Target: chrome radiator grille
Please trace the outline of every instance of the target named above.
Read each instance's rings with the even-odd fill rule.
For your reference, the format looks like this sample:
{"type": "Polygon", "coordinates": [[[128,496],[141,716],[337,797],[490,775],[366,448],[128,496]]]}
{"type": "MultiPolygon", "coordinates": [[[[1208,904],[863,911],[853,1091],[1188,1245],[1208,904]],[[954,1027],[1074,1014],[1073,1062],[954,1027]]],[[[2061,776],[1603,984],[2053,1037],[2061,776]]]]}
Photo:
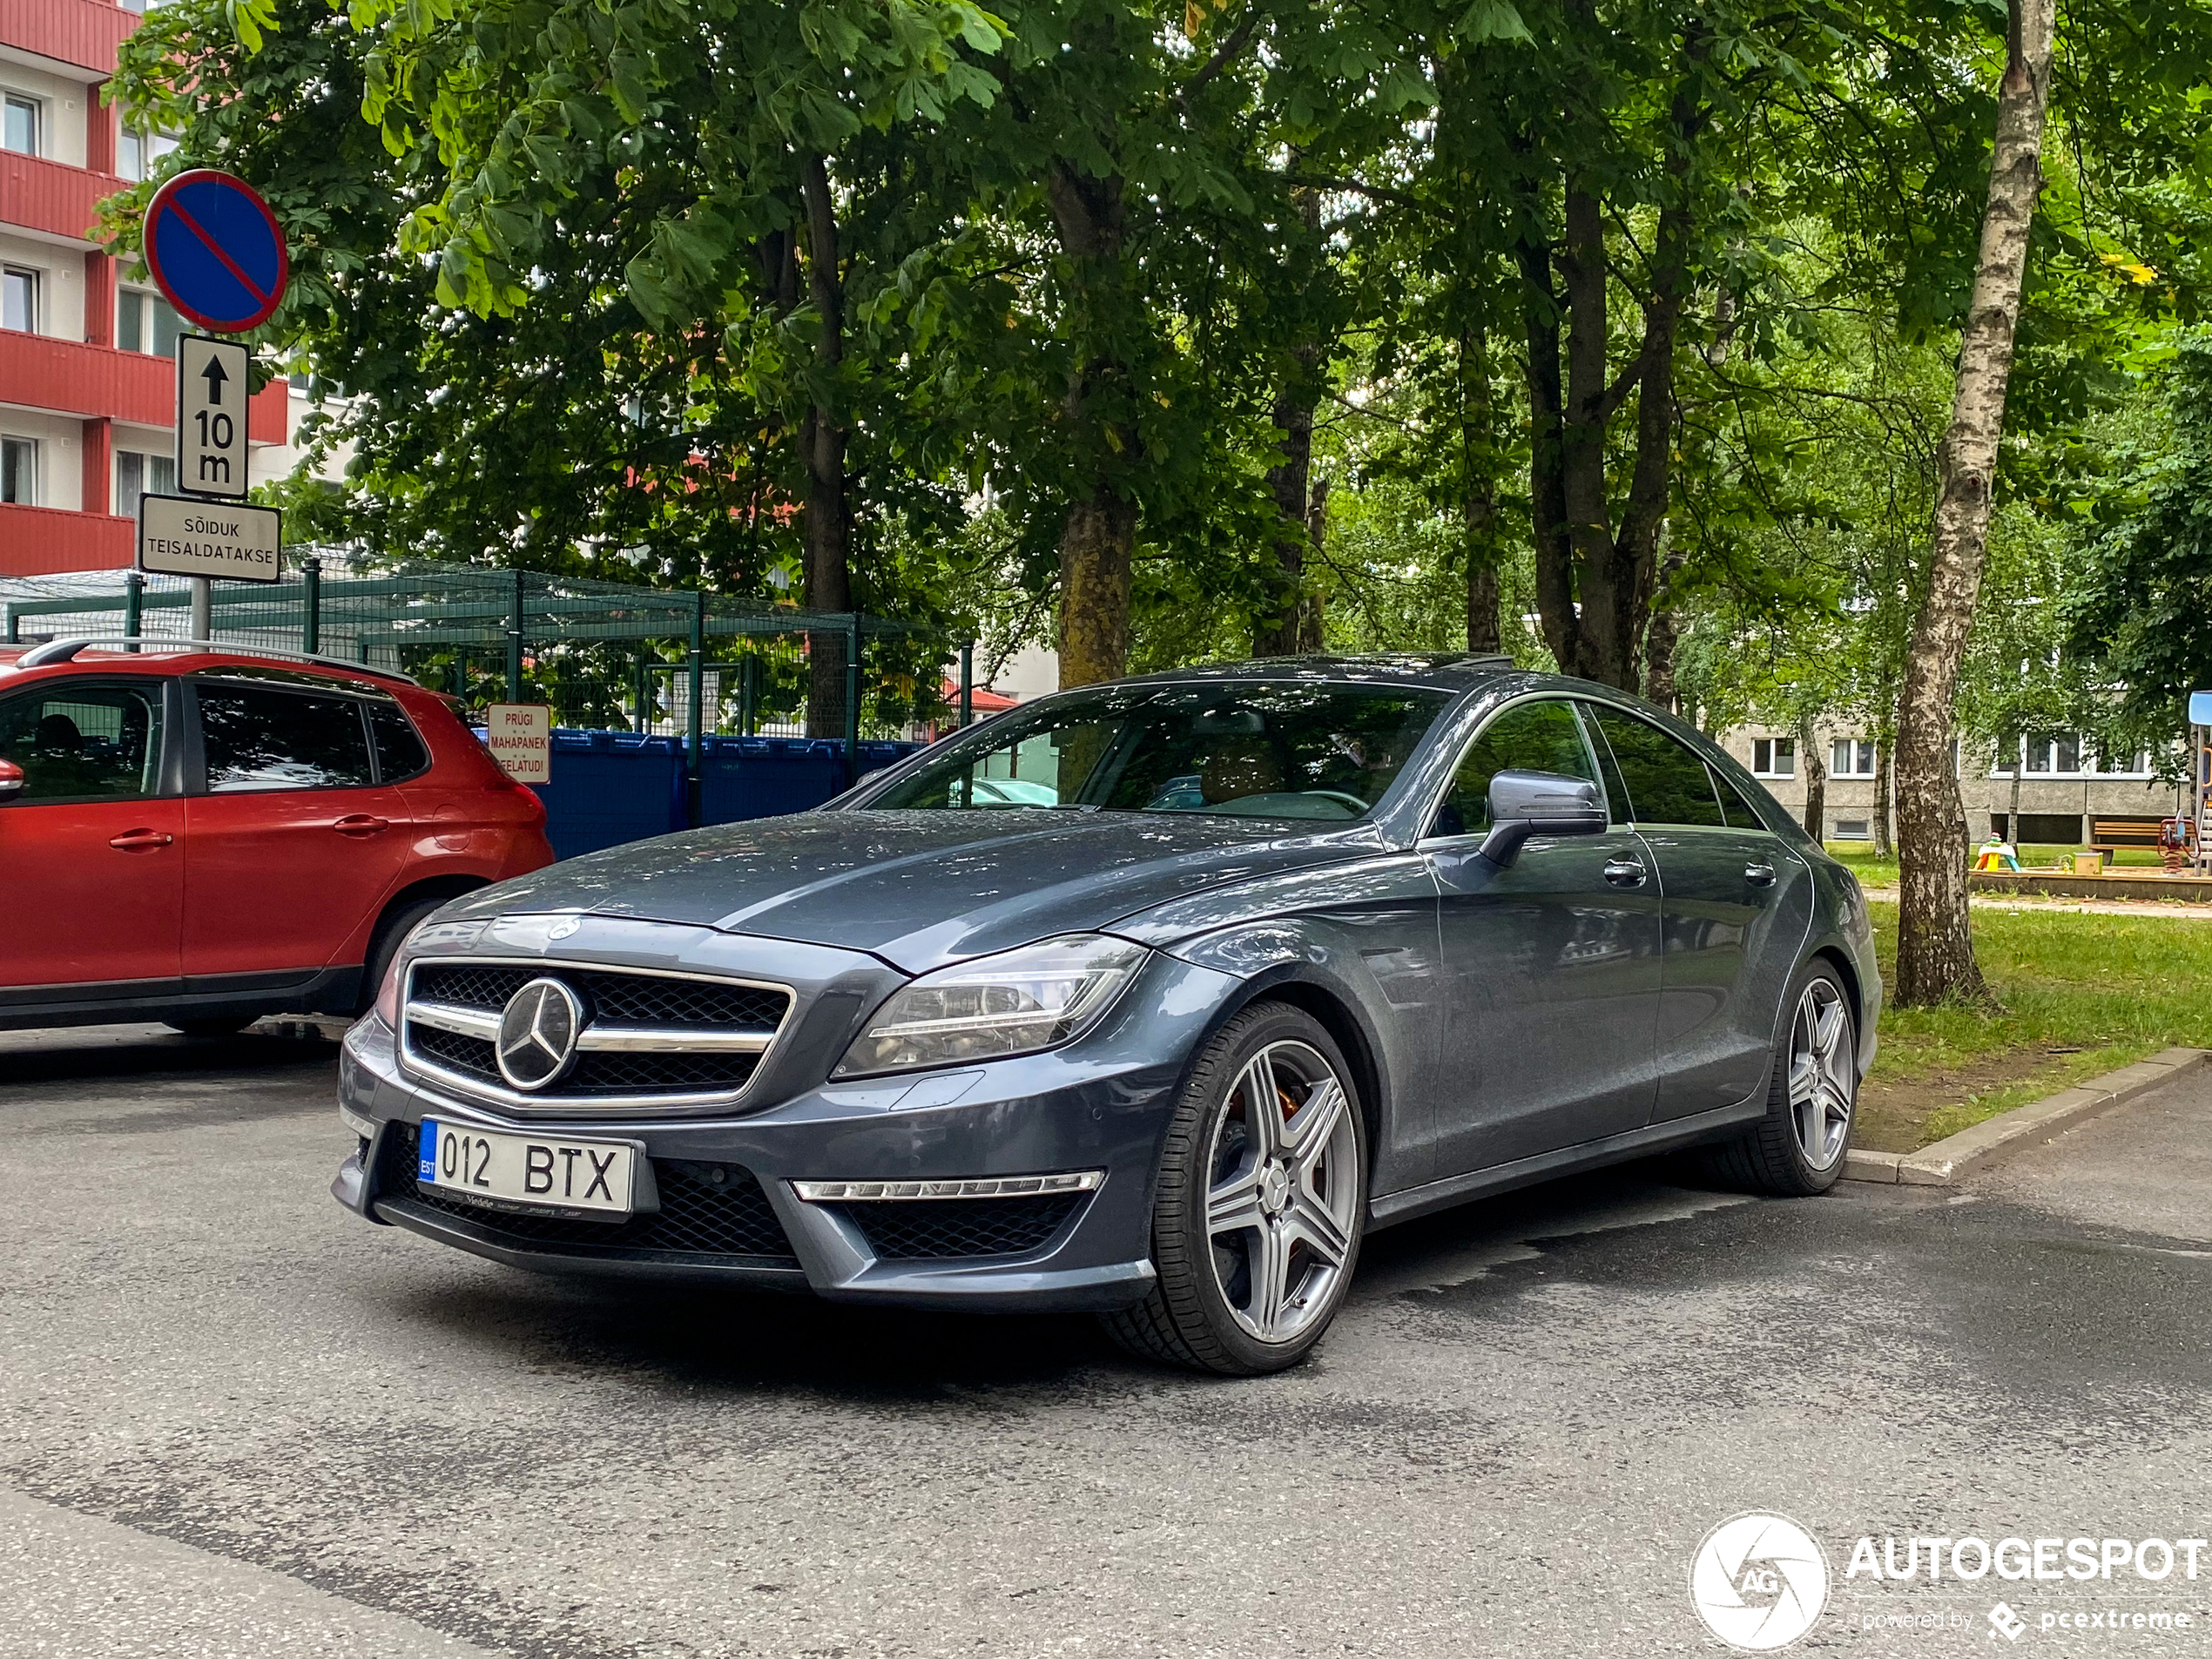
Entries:
{"type": "Polygon", "coordinates": [[[528,1109],[572,1114],[617,1108],[675,1109],[727,1104],[741,1095],[789,1016],[793,996],[786,987],[696,974],[540,961],[429,961],[411,964],[401,1018],[401,1053],[408,1068],[460,1090],[528,1109]],[[500,1063],[501,1023],[516,994],[542,979],[565,987],[581,1016],[572,1031],[562,1027],[571,1051],[554,1081],[532,1088],[521,1086],[500,1063]]]}

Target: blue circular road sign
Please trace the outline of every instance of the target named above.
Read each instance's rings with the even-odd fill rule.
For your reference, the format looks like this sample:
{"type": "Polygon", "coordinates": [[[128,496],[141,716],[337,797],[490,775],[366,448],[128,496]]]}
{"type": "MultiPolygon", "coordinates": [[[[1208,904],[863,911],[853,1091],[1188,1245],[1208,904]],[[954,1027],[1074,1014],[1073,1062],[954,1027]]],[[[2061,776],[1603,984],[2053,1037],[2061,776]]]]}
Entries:
{"type": "Polygon", "coordinates": [[[288,261],[284,236],[264,200],[245,181],[217,170],[196,169],[179,173],[158,189],[145,212],[143,242],[145,262],[157,285],[180,314],[201,327],[221,333],[244,332],[258,326],[273,314],[288,280],[288,261]]]}

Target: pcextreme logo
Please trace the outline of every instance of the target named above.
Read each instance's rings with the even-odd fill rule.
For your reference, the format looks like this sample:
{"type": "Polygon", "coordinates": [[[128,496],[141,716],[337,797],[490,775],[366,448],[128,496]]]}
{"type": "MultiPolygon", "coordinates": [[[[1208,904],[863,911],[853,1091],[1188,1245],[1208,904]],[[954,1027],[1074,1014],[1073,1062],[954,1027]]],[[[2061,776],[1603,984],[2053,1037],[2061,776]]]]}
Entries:
{"type": "Polygon", "coordinates": [[[1826,1602],[1830,1574],[1825,1554],[1816,1540],[1796,1522],[1777,1514],[1750,1511],[1725,1520],[1707,1534],[1693,1557],[1689,1584],[1692,1604],[1711,1634],[1735,1649],[1757,1652],[1778,1650],[1810,1630],[1826,1602]]]}

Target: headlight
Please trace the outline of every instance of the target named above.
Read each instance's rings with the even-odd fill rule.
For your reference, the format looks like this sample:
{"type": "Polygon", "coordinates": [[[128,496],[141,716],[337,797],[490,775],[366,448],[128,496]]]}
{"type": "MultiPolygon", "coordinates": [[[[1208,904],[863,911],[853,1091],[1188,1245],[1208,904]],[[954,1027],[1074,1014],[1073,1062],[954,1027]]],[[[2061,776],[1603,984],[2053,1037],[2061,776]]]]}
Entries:
{"type": "Polygon", "coordinates": [[[1148,954],[1144,947],[1096,934],[1079,934],[1054,939],[938,970],[910,982],[884,1004],[836,1068],[835,1076],[846,1076],[958,1063],[1047,1049],[1074,1040],[1099,1022],[1148,954]]]}

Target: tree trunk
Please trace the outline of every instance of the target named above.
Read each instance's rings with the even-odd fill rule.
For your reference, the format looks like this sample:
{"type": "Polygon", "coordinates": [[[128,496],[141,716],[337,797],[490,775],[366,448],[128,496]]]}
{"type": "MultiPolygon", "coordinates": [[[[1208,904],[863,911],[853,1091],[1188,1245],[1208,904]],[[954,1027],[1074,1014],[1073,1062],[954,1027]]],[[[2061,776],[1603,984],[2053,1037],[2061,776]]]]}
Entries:
{"type": "Polygon", "coordinates": [[[1126,671],[1130,642],[1130,607],[1136,509],[1107,489],[1069,507],[1060,543],[1062,604],[1059,648],[1059,684],[1063,688],[1116,678],[1126,671]]]}
{"type": "Polygon", "coordinates": [[[1959,784],[1949,761],[1953,702],[1985,560],[1993,479],[2034,207],[2040,184],[2040,158],[2051,64],[2055,0],[2010,0],[2006,65],[2000,86],[1990,179],[1977,267],[1959,354],[1952,415],[1940,453],[1929,577],[1909,649],[1901,709],[1898,765],[1900,906],[1896,1001],[1905,1006],[1989,998],[1972,942],[1959,784]]]}
{"type": "Polygon", "coordinates": [[[1486,329],[1464,330],[1459,343],[1459,366],[1466,578],[1466,640],[1470,653],[1496,653],[1502,650],[1499,568],[1502,554],[1499,525],[1497,450],[1494,427],[1493,389],[1486,329]]]}
{"type": "MultiPolygon", "coordinates": [[[[1324,597],[1318,587],[1309,584],[1300,604],[1298,614],[1298,634],[1295,644],[1298,655],[1317,655],[1326,651],[1324,597]]],[[[1312,487],[1306,522],[1308,551],[1318,559],[1325,544],[1330,482],[1325,477],[1314,481],[1312,487]]]]}
{"type": "Polygon", "coordinates": [[[2023,746],[2016,745],[2010,786],[2006,840],[2017,847],[2020,842],[2019,820],[2024,754],[2023,746]]]}
{"type": "MultiPolygon", "coordinates": [[[[838,614],[853,610],[849,562],[850,525],[845,474],[846,433],[832,399],[842,358],[842,283],[835,202],[822,156],[808,153],[799,158],[807,230],[806,273],[809,295],[819,319],[815,350],[815,398],[802,421],[799,437],[806,473],[807,493],[803,525],[806,598],[810,610],[838,614]]],[[[842,738],[846,731],[846,636],[837,631],[809,635],[809,688],[806,727],[809,737],[842,738]]]]}
{"type": "MultiPolygon", "coordinates": [[[[1257,657],[1293,656],[1299,653],[1310,504],[1309,492],[1314,399],[1311,381],[1322,350],[1318,341],[1307,338],[1293,345],[1285,383],[1273,409],[1273,422],[1283,434],[1284,460],[1269,472],[1269,483],[1278,512],[1274,548],[1279,587],[1279,608],[1273,616],[1255,620],[1251,655],[1257,657]]],[[[1318,240],[1320,228],[1319,193],[1315,190],[1296,191],[1304,230],[1310,240],[1318,240]]]]}
{"type": "Polygon", "coordinates": [[[1874,858],[1885,860],[1893,853],[1890,806],[1892,796],[1892,778],[1894,768],[1894,738],[1885,738],[1877,732],[1877,764],[1873,786],[1874,798],[1870,825],[1874,858]]]}
{"type": "MultiPolygon", "coordinates": [[[[1091,486],[1066,509],[1060,541],[1061,591],[1059,685],[1064,688],[1116,678],[1127,671],[1136,508],[1123,489],[1114,457],[1134,455],[1133,436],[1106,419],[1089,431],[1099,392],[1128,381],[1127,367],[1108,349],[1090,353],[1071,374],[1065,402],[1070,424],[1091,462],[1091,486]]],[[[1101,178],[1081,172],[1068,160],[1055,161],[1047,180],[1047,193],[1062,249],[1074,267],[1079,341],[1111,340],[1124,300],[1122,266],[1125,219],[1123,181],[1118,175],[1101,178]]]]}
{"type": "Polygon", "coordinates": [[[1817,748],[1817,732],[1810,716],[1801,720],[1797,730],[1798,747],[1802,760],[1806,793],[1803,824],[1808,835],[1817,843],[1824,841],[1826,765],[1817,748]]]}
{"type": "MultiPolygon", "coordinates": [[[[1676,611],[1670,607],[1655,611],[1647,629],[1645,696],[1647,699],[1670,711],[1677,711],[1678,695],[1676,679],[1676,657],[1679,641],[1679,622],[1676,611]]],[[[1660,587],[1685,564],[1685,557],[1678,549],[1669,551],[1658,577],[1660,587]]]]}
{"type": "MultiPolygon", "coordinates": [[[[1256,658],[1295,656],[1298,651],[1299,618],[1305,579],[1313,405],[1302,386],[1278,397],[1273,413],[1274,424],[1283,432],[1284,461],[1268,473],[1278,515],[1275,545],[1279,608],[1274,616],[1255,621],[1251,654],[1256,658]]],[[[1306,366],[1302,362],[1298,372],[1302,377],[1306,366]]]]}
{"type": "MultiPolygon", "coordinates": [[[[1710,118],[1696,95],[1710,42],[1696,29],[1683,39],[1683,68],[1668,120],[1675,140],[1668,168],[1677,193],[1660,211],[1638,352],[1616,378],[1609,379],[1611,269],[1605,242],[1606,206],[1594,180],[1568,176],[1562,185],[1562,230],[1555,260],[1561,291],[1553,291],[1553,250],[1524,238],[1515,247],[1528,344],[1531,421],[1532,533],[1536,554],[1538,610],[1560,669],[1631,691],[1642,689],[1644,637],[1671,490],[1674,440],[1674,352],[1689,271],[1689,253],[1696,225],[1689,200],[1689,155],[1710,118]],[[1615,417],[1633,395],[1638,409],[1629,485],[1616,524],[1608,488],[1608,430],[1615,417]],[[1562,379],[1558,325],[1563,308],[1567,334],[1562,379]]],[[[1569,0],[1583,26],[1595,27],[1594,0],[1569,0]]]]}
{"type": "Polygon", "coordinates": [[[1503,651],[1501,615],[1501,589],[1496,565],[1470,561],[1467,575],[1467,649],[1473,653],[1498,653],[1503,651]]]}
{"type": "Polygon", "coordinates": [[[1572,550],[1568,535],[1561,447],[1563,390],[1559,336],[1559,301],[1553,286],[1549,248],[1526,238],[1516,244],[1526,343],[1526,369],[1530,410],[1530,529],[1534,550],[1537,607],[1545,640],[1561,672],[1577,673],[1581,661],[1580,616],[1575,609],[1572,550]]]}

